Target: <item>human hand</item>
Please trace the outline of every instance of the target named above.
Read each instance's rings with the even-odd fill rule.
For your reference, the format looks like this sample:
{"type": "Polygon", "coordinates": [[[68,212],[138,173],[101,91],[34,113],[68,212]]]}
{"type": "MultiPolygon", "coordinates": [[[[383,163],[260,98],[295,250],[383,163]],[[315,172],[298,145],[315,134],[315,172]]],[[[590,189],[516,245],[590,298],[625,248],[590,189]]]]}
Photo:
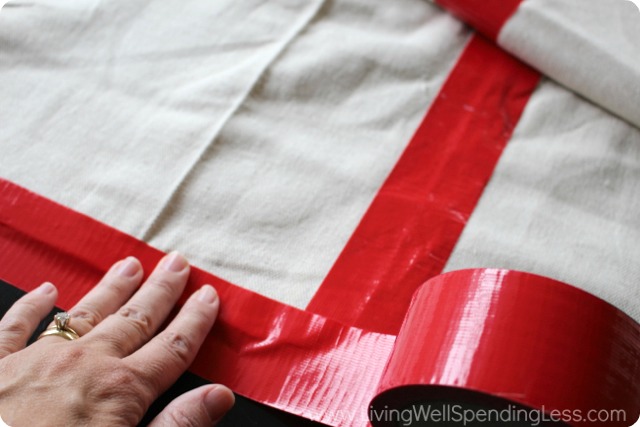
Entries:
{"type": "MultiPolygon", "coordinates": [[[[143,276],[142,266],[135,258],[130,257],[115,264],[97,285],[70,310],[71,320],[69,324],[81,338],[69,341],[57,336],[46,336],[25,348],[27,341],[39,323],[53,308],[57,297],[57,289],[47,282],[18,300],[0,321],[0,415],[10,427],[39,426],[134,426],[140,422],[152,402],[188,368],[213,324],[218,313],[219,301],[214,289],[207,284],[192,295],[166,329],[154,336],[169,314],[183,291],[189,274],[188,262],[179,253],[171,253],[161,261],[145,283],[138,289],[143,276]]],[[[231,390],[219,385],[207,385],[184,394],[173,401],[154,420],[150,426],[212,426],[233,406],[234,398],[231,390]]]]}

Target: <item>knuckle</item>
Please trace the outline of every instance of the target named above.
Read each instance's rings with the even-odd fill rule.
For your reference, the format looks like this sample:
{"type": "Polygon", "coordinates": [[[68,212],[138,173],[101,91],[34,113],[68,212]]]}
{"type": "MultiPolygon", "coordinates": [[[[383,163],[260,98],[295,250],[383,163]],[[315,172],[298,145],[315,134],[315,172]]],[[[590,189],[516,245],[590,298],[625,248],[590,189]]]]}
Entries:
{"type": "Polygon", "coordinates": [[[83,366],[86,362],[87,356],[88,358],[87,350],[84,346],[75,344],[78,342],[70,342],[64,349],[53,353],[51,353],[49,363],[47,365],[46,370],[54,375],[57,373],[62,372],[72,371],[78,367],[76,366],[83,366]]]}
{"type": "MultiPolygon", "coordinates": [[[[86,361],[86,359],[91,358],[91,356],[88,349],[82,345],[79,345],[77,340],[69,343],[73,345],[67,346],[66,352],[60,354],[60,357],[64,359],[64,362],[72,367],[78,364],[79,361],[86,361]]],[[[63,363],[61,360],[59,363],[63,363]]]]}
{"type": "Polygon", "coordinates": [[[187,412],[184,408],[176,407],[168,413],[168,425],[172,425],[184,427],[197,427],[203,424],[199,423],[199,419],[193,412],[187,412]]]}
{"type": "Polygon", "coordinates": [[[123,346],[123,342],[127,343],[135,338],[134,335],[135,331],[131,331],[131,328],[127,328],[119,314],[116,312],[107,316],[101,325],[97,328],[84,336],[83,339],[87,346],[95,350],[104,351],[107,349],[121,350],[123,346]],[[106,330],[97,329],[106,324],[109,324],[106,330]]]}
{"type": "Polygon", "coordinates": [[[109,389],[129,389],[129,390],[137,388],[137,383],[139,382],[138,377],[133,371],[122,365],[113,368],[106,374],[104,380],[109,389]]]}
{"type": "Polygon", "coordinates": [[[159,290],[163,293],[170,297],[175,297],[176,292],[178,288],[175,278],[168,274],[163,272],[161,273],[157,273],[153,275],[149,278],[149,284],[159,290]]]}
{"type": "Polygon", "coordinates": [[[185,334],[174,332],[167,332],[163,337],[163,341],[165,342],[168,349],[174,357],[184,363],[189,363],[193,357],[195,351],[194,346],[190,339],[185,334]]]}
{"type": "Polygon", "coordinates": [[[4,335],[7,340],[11,340],[17,338],[23,337],[30,334],[29,325],[23,322],[16,318],[10,318],[8,319],[4,319],[0,324],[0,334],[4,335]]]}
{"type": "Polygon", "coordinates": [[[81,320],[87,323],[92,326],[96,325],[103,320],[96,310],[91,307],[79,307],[71,310],[70,312],[71,316],[75,319],[81,320]]]}
{"type": "Polygon", "coordinates": [[[18,311],[18,317],[35,318],[40,318],[42,315],[38,309],[38,305],[31,295],[28,295],[17,302],[15,307],[18,311]]]}
{"type": "Polygon", "coordinates": [[[144,335],[149,335],[153,329],[152,319],[146,311],[140,307],[133,305],[129,305],[121,307],[117,314],[133,325],[144,335]]]}
{"type": "Polygon", "coordinates": [[[100,391],[96,398],[102,401],[110,401],[121,402],[123,408],[128,408],[123,414],[131,416],[131,421],[130,425],[135,425],[145,412],[152,400],[149,395],[149,391],[145,387],[138,374],[133,370],[122,364],[113,364],[100,378],[100,391]]]}
{"type": "Polygon", "coordinates": [[[116,296],[127,294],[131,293],[131,281],[135,279],[138,283],[140,279],[136,273],[133,278],[127,277],[111,277],[104,279],[105,285],[105,291],[111,295],[116,296]]]}

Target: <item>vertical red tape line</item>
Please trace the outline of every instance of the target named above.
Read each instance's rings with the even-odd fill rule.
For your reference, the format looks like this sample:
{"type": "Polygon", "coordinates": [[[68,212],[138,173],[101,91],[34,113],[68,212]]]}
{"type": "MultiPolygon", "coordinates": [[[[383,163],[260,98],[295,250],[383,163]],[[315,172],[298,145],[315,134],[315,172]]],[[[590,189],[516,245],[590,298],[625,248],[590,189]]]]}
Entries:
{"type": "Polygon", "coordinates": [[[471,26],[479,32],[496,42],[501,29],[506,22],[516,11],[522,0],[436,0],[437,5],[438,4],[471,26]]]}
{"type": "Polygon", "coordinates": [[[482,37],[474,35],[416,133],[307,308],[311,311],[360,328],[391,334],[397,333],[414,292],[423,283],[441,272],[496,166],[498,160],[539,80],[539,74],[482,37]]]}

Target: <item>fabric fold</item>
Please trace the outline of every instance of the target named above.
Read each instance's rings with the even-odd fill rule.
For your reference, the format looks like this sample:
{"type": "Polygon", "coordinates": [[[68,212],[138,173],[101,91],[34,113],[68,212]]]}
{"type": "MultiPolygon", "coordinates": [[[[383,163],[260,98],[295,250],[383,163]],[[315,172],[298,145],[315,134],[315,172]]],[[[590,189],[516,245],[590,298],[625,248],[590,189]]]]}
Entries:
{"type": "Polygon", "coordinates": [[[470,2],[462,0],[435,0],[438,4],[455,14],[482,33],[495,40],[503,48],[563,85],[635,126],[640,128],[640,45],[637,41],[640,24],[640,9],[630,0],[524,0],[506,1],[499,9],[516,6],[501,14],[494,13],[496,8],[481,2],[470,2]]]}

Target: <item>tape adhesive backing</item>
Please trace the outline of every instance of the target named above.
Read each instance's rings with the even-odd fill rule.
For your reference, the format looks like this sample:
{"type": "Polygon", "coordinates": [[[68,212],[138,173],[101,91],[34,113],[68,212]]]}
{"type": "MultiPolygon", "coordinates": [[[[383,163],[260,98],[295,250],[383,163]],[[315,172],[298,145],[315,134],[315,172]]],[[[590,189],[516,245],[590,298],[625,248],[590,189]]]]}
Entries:
{"type": "MultiPolygon", "coordinates": [[[[563,283],[526,273],[492,269],[464,270],[434,277],[417,290],[398,336],[375,333],[337,323],[330,319],[290,307],[233,285],[194,267],[184,296],[193,292],[204,283],[212,283],[218,290],[223,304],[218,321],[190,370],[210,381],[224,383],[248,398],[333,426],[366,426],[370,416],[373,426],[400,425],[395,414],[418,405],[462,404],[465,408],[507,408],[511,405],[543,411],[579,411],[585,418],[590,411],[623,410],[627,420],[637,418],[640,410],[640,324],[602,300],[563,283]]],[[[58,305],[67,310],[85,294],[117,259],[130,255],[138,257],[148,272],[164,253],[132,237],[8,182],[0,180],[0,277],[28,291],[47,279],[54,282],[60,290],[58,305]]],[[[593,425],[629,426],[623,421],[606,423],[572,419],[565,422],[570,426],[593,425]]]]}

